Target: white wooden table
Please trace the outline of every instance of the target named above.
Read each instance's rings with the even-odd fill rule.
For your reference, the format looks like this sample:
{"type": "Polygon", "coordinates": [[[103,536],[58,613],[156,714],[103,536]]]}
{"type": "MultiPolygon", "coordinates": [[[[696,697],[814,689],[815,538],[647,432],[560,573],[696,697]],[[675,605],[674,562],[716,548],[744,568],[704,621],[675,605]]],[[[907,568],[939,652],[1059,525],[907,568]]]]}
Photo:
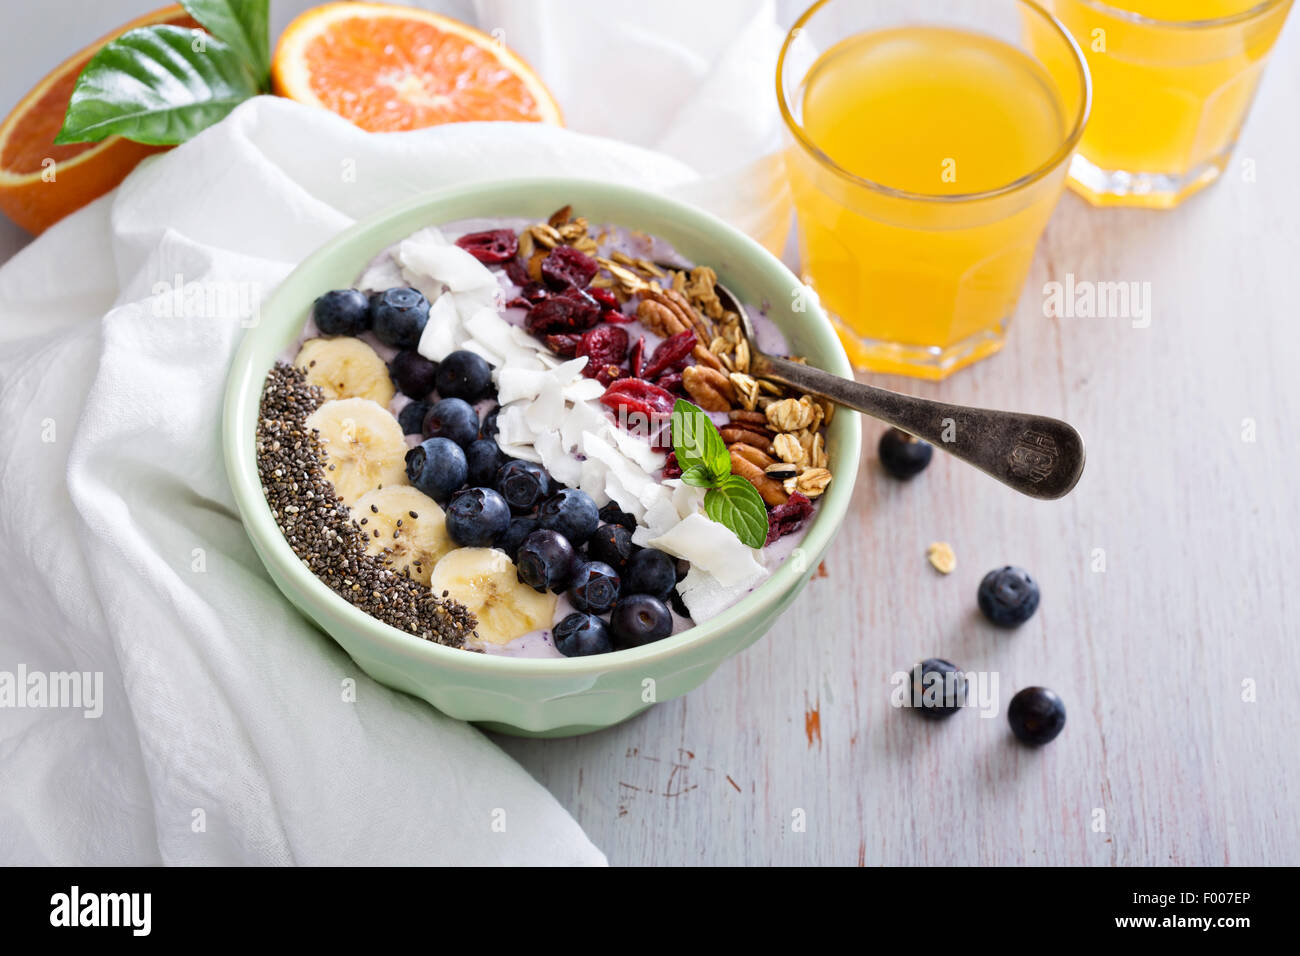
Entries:
{"type": "MultiPolygon", "coordinates": [[[[883,477],[873,454],[880,427],[870,422],[854,508],[818,575],[769,636],[721,669],[700,689],[617,728],[575,740],[498,742],[554,792],[616,864],[1271,864],[1300,862],[1300,595],[1300,452],[1300,304],[1300,28],[1292,19],[1280,43],[1237,156],[1254,161],[1255,181],[1234,174],[1174,213],[1098,211],[1067,194],[1046,233],[1005,351],[937,386],[887,379],[890,387],[959,402],[1035,410],[1074,422],[1089,442],[1089,465],[1078,490],[1060,503],[1029,502],[966,467],[940,459],[906,486],[883,477]],[[930,655],[1000,677],[1000,712],[991,720],[969,711],[934,725],[889,706],[890,675],[930,655]],[[1127,319],[1047,319],[1041,289],[1071,273],[1079,280],[1150,282],[1152,324],[1139,330],[1127,319]],[[979,618],[974,593],[984,571],[1004,563],[1023,564],[1043,585],[1038,615],[1016,633],[997,632],[979,618]],[[1052,687],[1064,697],[1070,718],[1062,737],[1038,752],[1014,744],[1002,713],[1013,691],[1033,683],[1052,687]],[[924,549],[935,539],[953,543],[960,566],[947,578],[928,567],[924,549]]],[[[107,28],[140,7],[120,0],[83,6],[107,28]]],[[[31,30],[47,29],[47,51],[63,49],[47,14],[32,15],[31,30]]],[[[0,220],[0,259],[26,240],[0,220]]],[[[57,58],[32,43],[14,55],[49,64],[57,58]]],[[[278,21],[306,2],[277,5],[278,21]]]]}

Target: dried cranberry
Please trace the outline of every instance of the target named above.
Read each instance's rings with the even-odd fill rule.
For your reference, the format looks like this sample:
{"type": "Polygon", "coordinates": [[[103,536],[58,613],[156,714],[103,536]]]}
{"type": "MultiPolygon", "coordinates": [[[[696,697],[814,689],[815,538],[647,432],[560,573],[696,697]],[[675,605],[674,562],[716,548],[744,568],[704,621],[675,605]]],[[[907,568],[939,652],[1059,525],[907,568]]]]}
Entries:
{"type": "Polygon", "coordinates": [[[584,293],[576,289],[569,289],[563,293],[550,296],[533,306],[525,317],[525,328],[536,336],[581,332],[594,327],[600,320],[600,307],[584,293]]]}
{"type": "Polygon", "coordinates": [[[672,394],[645,380],[636,378],[624,378],[610,385],[600,401],[612,409],[634,411],[653,417],[661,416],[665,417],[670,416],[676,400],[672,394]]]}
{"type": "Polygon", "coordinates": [[[586,291],[600,304],[606,309],[613,310],[620,310],[620,304],[617,295],[611,290],[607,288],[593,288],[586,291]]]}
{"type": "Polygon", "coordinates": [[[616,326],[600,325],[583,333],[576,351],[576,356],[587,356],[589,360],[586,369],[590,373],[587,377],[594,377],[598,368],[610,365],[620,366],[627,354],[629,337],[625,329],[616,326]]]}
{"type": "Polygon", "coordinates": [[[670,452],[666,457],[663,469],[663,477],[665,480],[669,479],[680,478],[683,472],[677,460],[675,452],[670,452]]]}
{"type": "Polygon", "coordinates": [[[681,372],[670,372],[661,376],[655,380],[655,384],[666,391],[684,395],[683,377],[681,372]]]}
{"type": "Polygon", "coordinates": [[[641,336],[634,345],[630,356],[629,365],[632,377],[641,378],[644,366],[645,338],[641,336]]]}
{"type": "Polygon", "coordinates": [[[527,299],[535,304],[549,297],[551,293],[540,283],[530,281],[521,286],[521,297],[527,299]]]}
{"type": "Polygon", "coordinates": [[[601,320],[607,323],[616,324],[625,324],[634,321],[634,317],[625,314],[616,310],[605,310],[601,316],[601,320]]]}
{"type": "Polygon", "coordinates": [[[608,388],[613,382],[621,377],[623,373],[623,369],[619,366],[613,365],[606,365],[597,370],[594,376],[597,381],[608,388]]]}
{"type": "Polygon", "coordinates": [[[559,291],[571,286],[585,290],[597,273],[599,266],[595,260],[583,253],[569,246],[556,246],[541,263],[540,271],[543,280],[551,289],[559,291]]]}
{"type": "Polygon", "coordinates": [[[518,236],[510,229],[498,229],[464,235],[456,240],[455,244],[471,254],[480,262],[486,264],[499,264],[513,259],[518,251],[518,236]]]}
{"type": "Polygon", "coordinates": [[[526,286],[530,280],[525,264],[515,258],[506,262],[504,266],[504,270],[508,278],[516,285],[522,287],[526,286]]]}
{"type": "Polygon", "coordinates": [[[784,536],[798,531],[806,519],[813,514],[813,503],[803,494],[796,492],[790,495],[786,503],[775,506],[769,513],[769,530],[766,541],[767,546],[784,536]]]}
{"type": "Polygon", "coordinates": [[[553,334],[545,336],[546,345],[559,356],[565,358],[573,358],[576,354],[579,343],[582,337],[576,334],[553,334]]]}
{"type": "Polygon", "coordinates": [[[696,343],[696,336],[693,330],[687,329],[664,340],[657,346],[644,370],[645,377],[651,379],[671,368],[690,354],[696,343]]]}
{"type": "Polygon", "coordinates": [[[531,309],[534,304],[524,297],[520,296],[512,299],[506,302],[506,308],[517,308],[526,310],[531,309]]]}

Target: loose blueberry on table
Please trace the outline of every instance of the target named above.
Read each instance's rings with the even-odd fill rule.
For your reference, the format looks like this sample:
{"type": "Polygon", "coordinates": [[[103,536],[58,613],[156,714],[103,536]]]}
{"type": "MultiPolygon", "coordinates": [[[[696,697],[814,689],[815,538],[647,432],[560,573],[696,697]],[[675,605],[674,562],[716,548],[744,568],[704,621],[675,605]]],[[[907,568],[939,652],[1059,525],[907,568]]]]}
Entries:
{"type": "Polygon", "coordinates": [[[881,464],[890,475],[901,480],[908,480],[916,476],[928,466],[933,456],[933,447],[928,443],[896,428],[890,428],[882,434],[878,450],[881,464]]]}
{"type": "Polygon", "coordinates": [[[1017,627],[1032,617],[1040,602],[1040,590],[1034,579],[1022,568],[1007,566],[989,572],[981,581],[977,593],[979,607],[987,619],[994,624],[1006,628],[1017,627]]]}
{"type": "Polygon", "coordinates": [[[1013,734],[1023,743],[1036,746],[1045,744],[1056,738],[1064,728],[1066,717],[1065,707],[1059,696],[1048,688],[1030,687],[1020,691],[1012,698],[1007,711],[1008,721],[1013,734]]]}
{"type": "Polygon", "coordinates": [[[945,659],[928,658],[913,667],[910,703],[921,716],[936,720],[950,717],[967,704],[968,692],[964,671],[945,659]]]}
{"type": "MultiPolygon", "coordinates": [[[[360,597],[359,584],[316,571],[345,598],[425,639],[490,653],[579,657],[645,646],[696,624],[690,607],[724,608],[753,590],[796,546],[831,478],[826,431],[835,409],[749,375],[737,318],[717,295],[712,269],[687,263],[663,241],[618,227],[594,227],[565,207],[545,222],[501,221],[421,230],[382,252],[356,285],[324,293],[312,304],[313,331],[267,381],[300,389],[306,400],[277,405],[308,455],[292,465],[327,491],[302,505],[329,510],[336,525],[322,534],[332,561],[363,568],[377,598],[360,597]],[[420,612],[408,623],[385,606],[384,586],[416,587],[420,612]],[[695,432],[712,432],[714,444],[682,446],[678,416],[695,432]]],[[[889,451],[897,467],[912,468],[929,447],[889,451]]],[[[275,497],[278,519],[285,528],[295,505],[275,497]]],[[[753,320],[779,338],[760,308],[753,320]]],[[[282,484],[270,470],[262,475],[268,489],[282,484]]]]}

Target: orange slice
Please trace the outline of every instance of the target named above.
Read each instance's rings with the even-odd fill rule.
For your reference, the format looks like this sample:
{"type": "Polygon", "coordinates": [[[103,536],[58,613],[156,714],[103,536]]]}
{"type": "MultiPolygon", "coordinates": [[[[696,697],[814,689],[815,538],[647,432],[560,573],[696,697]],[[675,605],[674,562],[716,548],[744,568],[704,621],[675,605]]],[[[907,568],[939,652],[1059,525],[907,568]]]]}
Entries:
{"type": "Polygon", "coordinates": [[[118,185],[142,158],[167,147],[148,146],[114,136],[95,143],[55,145],[53,139],[62,127],[65,111],[78,75],[97,50],[114,37],[138,27],[161,23],[197,27],[179,5],[168,6],[131,21],[65,60],[24,96],[0,125],[0,210],[22,227],[35,234],[118,185]]]}
{"type": "Polygon", "coordinates": [[[271,67],[274,91],[301,103],[325,108],[369,131],[400,131],[459,121],[507,120],[563,124],[558,105],[537,74],[520,58],[490,36],[450,18],[416,8],[364,2],[334,2],[310,9],[292,22],[279,39],[271,67]]]}

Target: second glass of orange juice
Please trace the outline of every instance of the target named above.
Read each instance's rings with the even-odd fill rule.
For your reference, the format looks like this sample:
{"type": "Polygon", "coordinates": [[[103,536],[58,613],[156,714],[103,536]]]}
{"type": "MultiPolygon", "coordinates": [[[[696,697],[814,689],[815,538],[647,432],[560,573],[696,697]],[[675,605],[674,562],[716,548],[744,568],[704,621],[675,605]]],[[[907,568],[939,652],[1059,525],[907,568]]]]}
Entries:
{"type": "Polygon", "coordinates": [[[797,212],[803,275],[835,322],[856,366],[937,379],[999,349],[1040,235],[1061,193],[1069,159],[1087,121],[1090,97],[1089,77],[1079,48],[1056,20],[1034,2],[985,3],[971,0],[934,4],[906,0],[822,0],[802,15],[787,38],[778,67],[778,96],[792,139],[786,162],[797,212]]]}
{"type": "Polygon", "coordinates": [[[1094,85],[1093,115],[1071,169],[1071,186],[1093,204],[1170,208],[1216,179],[1226,166],[1257,90],[1268,56],[1292,5],[1290,0],[1047,0],[1045,4],[1077,38],[1089,63],[1094,85]]]}

